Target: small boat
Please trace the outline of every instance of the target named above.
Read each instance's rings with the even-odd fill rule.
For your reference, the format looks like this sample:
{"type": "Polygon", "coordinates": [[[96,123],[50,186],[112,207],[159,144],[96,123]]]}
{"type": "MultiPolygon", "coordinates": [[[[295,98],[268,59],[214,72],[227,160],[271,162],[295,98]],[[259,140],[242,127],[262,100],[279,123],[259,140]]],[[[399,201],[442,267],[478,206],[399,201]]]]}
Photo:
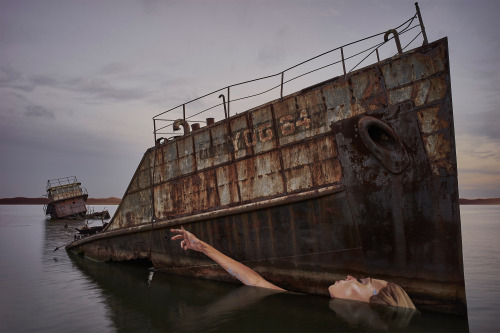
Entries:
{"type": "Polygon", "coordinates": [[[104,225],[98,226],[94,226],[90,227],[87,225],[84,226],[80,228],[75,228],[78,232],[79,234],[84,235],[92,235],[102,231],[107,225],[107,223],[102,224],[104,225]]]}
{"type": "Polygon", "coordinates": [[[75,176],[71,176],[50,180],[48,180],[46,189],[49,202],[44,208],[46,216],[52,219],[63,219],[80,218],[85,216],[87,209],[85,204],[88,197],[87,190],[81,186],[81,184],[75,176]]]}
{"type": "Polygon", "coordinates": [[[85,217],[87,219],[100,219],[104,220],[105,219],[109,219],[110,217],[109,211],[105,209],[101,211],[96,212],[95,213],[91,207],[91,209],[92,211],[86,214],[85,217]]]}

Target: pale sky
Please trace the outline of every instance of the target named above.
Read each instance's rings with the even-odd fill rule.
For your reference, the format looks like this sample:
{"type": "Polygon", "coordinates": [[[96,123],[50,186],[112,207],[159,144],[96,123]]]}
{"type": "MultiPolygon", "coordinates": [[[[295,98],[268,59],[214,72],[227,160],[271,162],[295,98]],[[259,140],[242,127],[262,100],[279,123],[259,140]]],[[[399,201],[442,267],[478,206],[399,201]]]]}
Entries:
{"type": "MultiPolygon", "coordinates": [[[[266,1],[238,0],[197,1],[55,0],[0,0],[0,197],[37,197],[45,194],[46,180],[67,176],[77,176],[92,197],[122,197],[146,149],[154,145],[152,116],[199,96],[234,83],[278,73],[302,61],[339,46],[398,26],[415,14],[414,1],[356,1],[270,0],[266,1]]],[[[457,149],[460,198],[500,197],[500,88],[500,1],[477,0],[473,1],[435,0],[419,2],[429,42],[445,37],[449,38],[452,91],[457,149]]],[[[305,81],[305,85],[285,89],[285,95],[314,83],[305,81]]],[[[420,38],[408,48],[420,46],[420,38]]],[[[220,112],[214,115],[217,121],[222,118],[220,112]]]]}

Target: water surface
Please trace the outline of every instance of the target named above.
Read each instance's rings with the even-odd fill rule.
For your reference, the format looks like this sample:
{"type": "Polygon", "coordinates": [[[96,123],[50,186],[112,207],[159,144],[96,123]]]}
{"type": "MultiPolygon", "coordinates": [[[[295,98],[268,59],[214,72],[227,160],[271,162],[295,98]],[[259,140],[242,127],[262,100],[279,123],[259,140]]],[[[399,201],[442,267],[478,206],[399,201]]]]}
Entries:
{"type": "MultiPolygon", "coordinates": [[[[82,225],[81,221],[44,221],[42,206],[0,206],[0,332],[52,332],[56,331],[79,332],[114,332],[118,331],[151,332],[174,331],[178,332],[259,331],[323,331],[357,332],[361,331],[440,332],[493,332],[500,326],[500,319],[497,313],[500,306],[500,292],[494,283],[500,274],[499,258],[500,254],[500,206],[461,206],[465,276],[469,319],[426,312],[417,313],[404,311],[392,312],[385,309],[375,309],[363,303],[330,299],[326,297],[273,292],[268,290],[218,282],[176,276],[152,271],[149,266],[143,264],[99,263],[68,253],[62,248],[54,250],[72,240],[76,228],[82,225]]],[[[112,214],[117,206],[107,206],[112,214]]],[[[95,210],[101,210],[103,206],[95,206],[95,210]]],[[[99,225],[101,221],[96,221],[91,225],[99,225]]]]}

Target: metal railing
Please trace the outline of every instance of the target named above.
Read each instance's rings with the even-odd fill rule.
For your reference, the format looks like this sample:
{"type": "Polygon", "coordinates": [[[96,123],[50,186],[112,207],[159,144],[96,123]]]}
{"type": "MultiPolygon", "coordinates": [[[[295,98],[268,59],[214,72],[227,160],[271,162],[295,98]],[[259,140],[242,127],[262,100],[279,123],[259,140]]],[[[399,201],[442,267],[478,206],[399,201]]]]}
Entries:
{"type": "Polygon", "coordinates": [[[86,188],[82,187],[75,176],[69,176],[56,179],[48,180],[46,189],[47,193],[46,195],[50,201],[55,201],[84,195],[88,195],[86,188]]]}
{"type": "MultiPolygon", "coordinates": [[[[154,134],[155,143],[163,139],[167,140],[180,134],[172,132],[162,132],[171,127],[175,131],[180,130],[179,125],[183,125],[184,133],[190,133],[189,122],[204,122],[199,120],[193,120],[194,117],[206,112],[222,106],[224,107],[224,116],[227,120],[231,115],[231,103],[233,103],[263,95],[279,88],[280,93],[279,97],[283,98],[284,85],[305,76],[341,63],[344,77],[354,70],[370,56],[375,53],[378,63],[380,60],[379,49],[391,40],[395,40],[399,54],[410,45],[421,34],[423,38],[423,44],[427,44],[427,38],[418,3],[415,3],[416,11],[414,15],[397,27],[341,46],[325,52],[299,63],[276,74],[266,76],[230,85],[216,90],[191,100],[153,116],[154,134]],[[272,79],[274,78],[280,78],[280,83],[262,91],[242,97],[231,99],[231,88],[247,85],[256,82],[272,79]],[[336,61],[313,69],[285,80],[285,74],[302,66],[336,51],[340,53],[340,59],[336,61]],[[190,115],[186,115],[186,106],[218,94],[218,99],[222,98],[222,102],[202,109],[192,111],[190,115]],[[382,36],[384,36],[383,41],[375,44],[365,49],[346,57],[344,53],[347,47],[352,47],[357,44],[382,36]],[[399,37],[411,31],[417,27],[421,27],[420,31],[402,48],[399,37]],[[346,71],[346,61],[354,59],[366,55],[348,71],[346,71]],[[169,119],[159,118],[168,113],[174,116],[169,119]],[[158,135],[170,135],[170,137],[162,137],[158,138],[158,135]],[[418,24],[412,25],[416,18],[418,18],[418,24]],[[224,93],[225,91],[227,94],[227,101],[224,93]]],[[[207,124],[210,125],[214,118],[207,118],[207,124]]],[[[194,125],[193,130],[199,128],[199,125],[194,125]]],[[[269,99],[272,100],[278,98],[276,97],[269,99]]]]}
{"type": "Polygon", "coordinates": [[[76,176],[71,176],[67,177],[64,177],[56,179],[48,180],[46,190],[51,189],[49,188],[66,185],[77,183],[78,183],[76,176]]]}

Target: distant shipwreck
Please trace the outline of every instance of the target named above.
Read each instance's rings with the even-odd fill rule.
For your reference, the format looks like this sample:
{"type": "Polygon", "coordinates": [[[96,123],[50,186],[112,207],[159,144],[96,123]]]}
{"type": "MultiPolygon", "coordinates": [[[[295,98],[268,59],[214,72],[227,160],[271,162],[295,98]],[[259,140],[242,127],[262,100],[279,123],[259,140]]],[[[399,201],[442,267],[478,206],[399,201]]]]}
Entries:
{"type": "Polygon", "coordinates": [[[44,208],[46,216],[50,216],[51,219],[84,218],[87,212],[87,208],[85,204],[88,197],[88,194],[86,189],[82,187],[75,176],[66,177],[50,180],[48,180],[46,189],[49,202],[44,208]]]}
{"type": "Polygon", "coordinates": [[[448,43],[446,37],[428,44],[418,5],[415,15],[398,27],[331,50],[274,75],[225,87],[153,117],[155,145],[146,151],[113,218],[102,232],[73,242],[65,248],[98,261],[146,259],[152,262],[156,270],[196,277],[228,281],[237,281],[208,258],[193,251],[183,253],[178,243],[170,240],[169,228],[182,226],[231,257],[251,267],[269,281],[288,290],[325,295],[331,283],[350,274],[375,277],[397,283],[407,291],[418,308],[467,315],[464,279],[448,43]],[[338,63],[344,74],[283,97],[283,86],[298,77],[289,78],[294,69],[332,52],[339,57],[337,62],[309,71],[300,77],[338,63]],[[244,98],[230,98],[235,90],[271,79],[282,82],[262,93],[274,93],[277,99],[235,115],[230,114],[230,106],[244,98]],[[224,119],[215,122],[209,117],[205,127],[190,123],[195,116],[216,107],[224,111],[224,119]],[[422,46],[404,52],[398,36],[411,32],[423,38],[422,46]],[[384,60],[379,60],[379,48],[396,43],[397,54],[384,60]],[[201,99],[213,101],[222,96],[222,103],[201,111],[195,109],[201,99]],[[347,60],[359,55],[364,58],[350,71],[346,71],[347,60]],[[360,69],[355,68],[370,55],[377,58],[375,63],[360,69]],[[375,44],[361,52],[351,46],[373,40],[375,44]],[[183,136],[163,131],[183,127],[183,136]],[[348,47],[354,56],[344,56],[348,47]]]}
{"type": "Polygon", "coordinates": [[[88,198],[88,194],[86,189],[82,187],[75,176],[52,179],[47,181],[46,194],[49,201],[43,208],[47,218],[54,219],[110,219],[110,214],[106,209],[96,212],[91,207],[89,213],[86,206],[86,202],[88,198]]]}

